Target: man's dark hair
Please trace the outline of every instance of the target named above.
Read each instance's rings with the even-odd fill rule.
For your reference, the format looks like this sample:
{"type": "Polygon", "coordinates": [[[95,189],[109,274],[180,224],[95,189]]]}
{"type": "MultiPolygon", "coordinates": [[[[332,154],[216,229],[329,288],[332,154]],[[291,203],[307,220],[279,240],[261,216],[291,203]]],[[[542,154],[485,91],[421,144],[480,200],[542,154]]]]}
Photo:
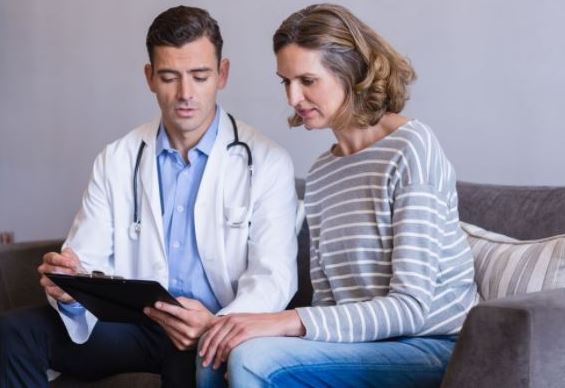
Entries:
{"type": "Polygon", "coordinates": [[[148,31],[146,40],[146,44],[150,62],[153,66],[153,51],[156,46],[170,46],[178,48],[186,44],[196,40],[204,36],[208,37],[214,46],[218,60],[218,64],[222,57],[221,56],[223,41],[217,21],[211,17],[207,11],[196,7],[178,6],[169,9],[163,12],[155,18],[148,31]]]}

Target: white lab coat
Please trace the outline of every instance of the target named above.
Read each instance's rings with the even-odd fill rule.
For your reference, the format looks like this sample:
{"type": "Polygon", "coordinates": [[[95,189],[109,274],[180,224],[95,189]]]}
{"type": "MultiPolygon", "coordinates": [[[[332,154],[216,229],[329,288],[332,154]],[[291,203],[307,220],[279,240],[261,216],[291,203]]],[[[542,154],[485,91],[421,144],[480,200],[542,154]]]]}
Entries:
{"type": "MultiPolygon", "coordinates": [[[[242,147],[225,148],[234,138],[231,122],[226,113],[221,111],[217,137],[210,153],[197,196],[194,211],[197,245],[203,265],[212,289],[222,308],[218,314],[237,312],[271,312],[284,309],[297,288],[295,217],[297,206],[292,162],[287,152],[252,128],[238,121],[239,138],[248,144],[252,151],[254,168],[250,194],[250,187],[247,166],[247,155],[242,147]],[[242,227],[229,226],[229,221],[242,221],[242,227]],[[251,195],[249,210],[247,195],[251,195]]],[[[70,246],[78,255],[84,268],[88,271],[98,270],[127,278],[157,280],[167,289],[169,276],[164,237],[155,151],[156,134],[159,126],[159,119],[134,129],[124,137],[107,146],[95,161],[92,176],[64,246],[70,246]],[[133,221],[133,194],[132,183],[135,161],[142,139],[146,144],[139,170],[138,187],[141,227],[138,239],[130,238],[130,227],[133,221]]],[[[64,314],[60,314],[72,340],[80,344],[87,340],[97,320],[87,311],[84,317],[71,319],[64,314]]],[[[58,310],[57,303],[49,297],[52,306],[58,310]]]]}

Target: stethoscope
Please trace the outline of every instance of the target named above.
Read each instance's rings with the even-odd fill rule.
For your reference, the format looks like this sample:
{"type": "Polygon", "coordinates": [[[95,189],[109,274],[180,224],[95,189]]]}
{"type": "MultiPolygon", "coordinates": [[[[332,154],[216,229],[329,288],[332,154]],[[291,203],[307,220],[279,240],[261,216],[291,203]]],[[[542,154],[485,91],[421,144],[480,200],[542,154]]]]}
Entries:
{"type": "MultiPolygon", "coordinates": [[[[141,230],[141,219],[139,210],[138,195],[138,188],[137,183],[139,175],[139,168],[146,143],[142,140],[137,153],[133,177],[132,185],[134,200],[134,204],[133,221],[129,229],[129,234],[132,239],[136,240],[141,230]]],[[[238,126],[233,116],[228,113],[228,116],[231,122],[234,136],[234,140],[226,146],[227,151],[236,146],[240,146],[244,148],[247,155],[247,166],[249,174],[249,189],[247,201],[247,207],[244,209],[249,209],[251,198],[251,186],[253,171],[253,162],[251,150],[248,144],[239,140],[238,126]]],[[[236,220],[225,220],[230,227],[242,228],[247,220],[243,218],[236,220]]]]}

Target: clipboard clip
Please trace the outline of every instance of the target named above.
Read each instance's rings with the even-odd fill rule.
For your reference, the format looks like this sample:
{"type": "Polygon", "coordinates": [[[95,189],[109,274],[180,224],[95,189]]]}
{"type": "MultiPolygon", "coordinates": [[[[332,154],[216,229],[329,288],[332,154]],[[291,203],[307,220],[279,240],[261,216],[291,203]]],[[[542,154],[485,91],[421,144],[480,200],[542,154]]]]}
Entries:
{"type": "Polygon", "coordinates": [[[75,275],[89,278],[108,279],[124,279],[124,277],[115,275],[105,275],[103,271],[95,270],[90,273],[79,273],[75,275]]]}

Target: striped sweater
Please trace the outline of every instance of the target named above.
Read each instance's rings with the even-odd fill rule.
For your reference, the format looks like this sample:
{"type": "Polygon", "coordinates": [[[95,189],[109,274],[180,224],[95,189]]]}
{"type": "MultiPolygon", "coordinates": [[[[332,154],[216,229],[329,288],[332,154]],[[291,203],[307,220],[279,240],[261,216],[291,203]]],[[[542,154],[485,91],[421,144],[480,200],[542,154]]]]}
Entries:
{"type": "Polygon", "coordinates": [[[430,128],[413,119],[376,143],[352,155],[337,158],[329,151],[320,156],[310,170],[306,182],[305,207],[311,238],[310,274],[314,291],[312,306],[296,309],[306,329],[305,339],[338,342],[363,342],[399,336],[417,336],[458,333],[469,310],[478,301],[472,256],[466,238],[459,225],[455,173],[430,128]]]}

